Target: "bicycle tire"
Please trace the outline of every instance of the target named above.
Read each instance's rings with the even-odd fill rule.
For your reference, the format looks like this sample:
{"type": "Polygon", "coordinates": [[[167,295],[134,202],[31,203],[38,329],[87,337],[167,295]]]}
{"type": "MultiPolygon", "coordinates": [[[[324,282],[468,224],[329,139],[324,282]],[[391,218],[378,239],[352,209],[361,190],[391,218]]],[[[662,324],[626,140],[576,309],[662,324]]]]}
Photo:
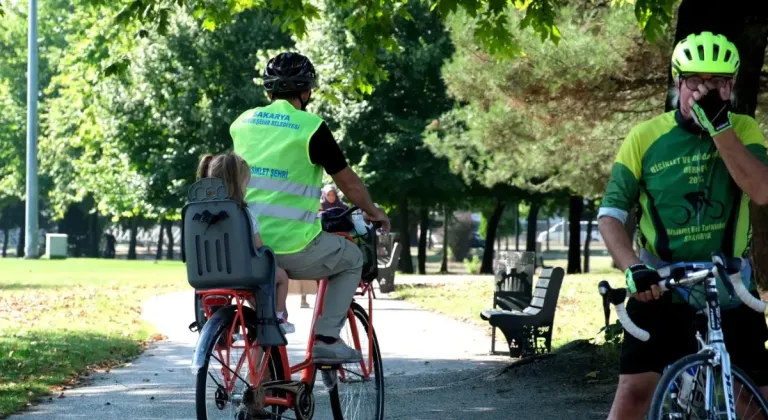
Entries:
{"type": "MultiPolygon", "coordinates": [[[[196,390],[195,395],[197,420],[208,420],[208,411],[206,403],[206,396],[209,364],[212,352],[215,345],[223,334],[228,334],[230,330],[229,325],[237,320],[237,311],[234,311],[235,316],[227,327],[222,330],[211,343],[206,350],[206,357],[203,365],[196,375],[196,390]]],[[[282,362],[280,352],[278,347],[271,347],[271,355],[269,359],[269,373],[273,379],[281,379],[284,377],[285,367],[282,362]]],[[[256,314],[249,308],[245,308],[245,319],[247,330],[256,330],[257,326],[256,314]]],[[[271,410],[274,418],[285,410],[280,407],[272,407],[271,410]]]]}
{"type": "MultiPolygon", "coordinates": [[[[680,359],[673,364],[665,371],[654,392],[650,410],[647,416],[647,420],[663,420],[662,413],[664,406],[665,396],[673,381],[687,369],[696,365],[711,365],[710,361],[712,356],[706,353],[690,354],[680,359]]],[[[752,394],[756,399],[763,414],[764,418],[768,419],[768,404],[762,396],[758,386],[737,366],[731,363],[731,371],[735,380],[741,383],[744,389],[752,394]]]]}
{"type": "MultiPolygon", "coordinates": [[[[340,396],[338,382],[329,392],[334,420],[384,420],[384,381],[382,360],[377,338],[374,330],[372,337],[372,351],[374,380],[378,389],[377,391],[375,412],[373,418],[347,418],[344,414],[344,408],[340,396]]],[[[363,325],[363,329],[358,331],[361,341],[366,338],[370,327],[369,318],[366,312],[358,303],[353,301],[351,304],[350,309],[358,321],[358,323],[363,325]],[[361,331],[365,331],[365,335],[361,334],[361,331]]],[[[347,344],[352,345],[352,343],[347,344]]]]}

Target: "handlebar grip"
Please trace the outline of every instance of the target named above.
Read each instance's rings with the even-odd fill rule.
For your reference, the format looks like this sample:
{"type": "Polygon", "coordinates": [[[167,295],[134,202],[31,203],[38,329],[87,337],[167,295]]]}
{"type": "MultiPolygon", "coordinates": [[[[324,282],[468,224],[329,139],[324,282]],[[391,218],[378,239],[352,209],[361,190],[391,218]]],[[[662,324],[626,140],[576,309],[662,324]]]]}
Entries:
{"type": "Polygon", "coordinates": [[[598,290],[601,296],[605,296],[611,292],[612,290],[609,283],[605,280],[599,282],[598,286],[598,290]]]}
{"type": "Polygon", "coordinates": [[[740,272],[728,277],[733,287],[733,289],[738,298],[747,306],[753,310],[760,313],[765,313],[766,309],[766,304],[761,300],[751,295],[742,282],[740,272]]]}
{"type": "Polygon", "coordinates": [[[625,305],[622,301],[621,303],[615,305],[617,316],[623,328],[630,334],[639,340],[644,342],[649,340],[650,334],[633,323],[626,311],[625,305]]]}

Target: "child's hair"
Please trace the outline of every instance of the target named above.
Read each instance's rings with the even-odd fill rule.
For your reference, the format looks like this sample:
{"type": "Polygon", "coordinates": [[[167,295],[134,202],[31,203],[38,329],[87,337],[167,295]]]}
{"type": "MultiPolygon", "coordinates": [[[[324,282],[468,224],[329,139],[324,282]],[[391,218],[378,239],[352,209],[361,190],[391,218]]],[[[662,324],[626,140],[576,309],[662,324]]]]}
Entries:
{"type": "Polygon", "coordinates": [[[250,170],[248,165],[245,160],[234,152],[228,152],[217,155],[213,155],[207,154],[202,157],[198,169],[198,179],[209,177],[222,179],[227,187],[229,197],[233,200],[240,202],[242,205],[246,205],[245,200],[245,191],[242,185],[244,180],[250,175],[250,170]]]}

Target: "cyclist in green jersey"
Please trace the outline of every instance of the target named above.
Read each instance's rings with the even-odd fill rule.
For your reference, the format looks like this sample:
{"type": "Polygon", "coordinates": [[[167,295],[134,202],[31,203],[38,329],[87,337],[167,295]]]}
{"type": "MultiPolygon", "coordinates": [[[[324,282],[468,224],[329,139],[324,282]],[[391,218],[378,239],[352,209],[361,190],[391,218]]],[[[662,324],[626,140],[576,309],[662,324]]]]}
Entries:
{"type": "MultiPolygon", "coordinates": [[[[660,295],[657,285],[661,278],[655,269],[673,263],[711,261],[711,251],[721,250],[728,256],[747,257],[750,236],[749,200],[761,205],[768,203],[768,158],[763,134],[754,118],[731,112],[732,91],[739,64],[737,48],[723,36],[703,32],[690,35],[676,45],[671,59],[677,109],[644,122],[632,129],[620,147],[598,215],[600,232],[615,262],[625,273],[632,296],[627,306],[627,313],[637,325],[650,333],[650,340],[643,342],[625,333],[621,352],[619,382],[609,419],[643,419],[663,369],[681,357],[697,350],[695,338],[695,310],[672,292],[660,295]],[[640,256],[636,255],[624,227],[629,211],[637,211],[640,256]]],[[[736,303],[723,312],[722,321],[726,344],[733,360],[768,394],[768,352],[765,348],[768,332],[764,316],[736,303]]],[[[747,267],[742,274],[752,293],[757,294],[751,278],[751,268],[747,267]]]]}

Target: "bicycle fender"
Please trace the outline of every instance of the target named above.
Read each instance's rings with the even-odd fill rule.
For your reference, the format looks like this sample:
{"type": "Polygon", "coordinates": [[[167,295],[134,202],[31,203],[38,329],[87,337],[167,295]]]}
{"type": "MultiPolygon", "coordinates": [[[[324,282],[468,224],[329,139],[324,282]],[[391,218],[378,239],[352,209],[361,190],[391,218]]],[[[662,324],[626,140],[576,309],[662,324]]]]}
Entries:
{"type": "Polygon", "coordinates": [[[212,348],[213,342],[220,333],[227,327],[231,326],[237,310],[237,306],[231,305],[220,309],[209,319],[205,323],[199,335],[194,354],[191,367],[192,373],[196,375],[203,366],[205,362],[207,352],[209,348],[212,348]]]}

